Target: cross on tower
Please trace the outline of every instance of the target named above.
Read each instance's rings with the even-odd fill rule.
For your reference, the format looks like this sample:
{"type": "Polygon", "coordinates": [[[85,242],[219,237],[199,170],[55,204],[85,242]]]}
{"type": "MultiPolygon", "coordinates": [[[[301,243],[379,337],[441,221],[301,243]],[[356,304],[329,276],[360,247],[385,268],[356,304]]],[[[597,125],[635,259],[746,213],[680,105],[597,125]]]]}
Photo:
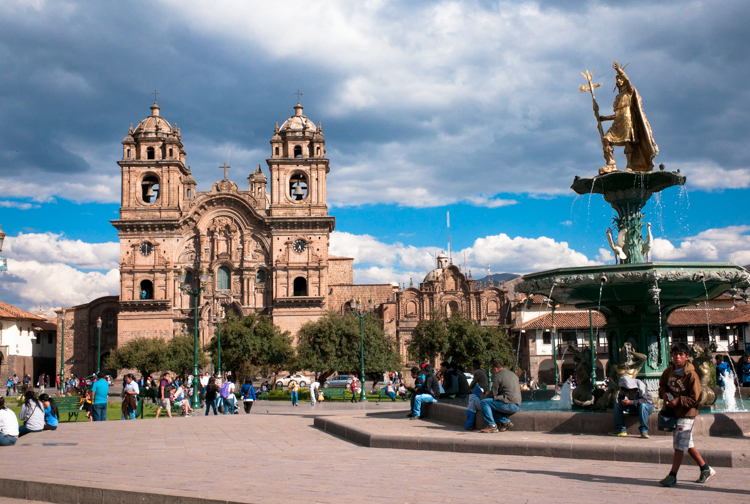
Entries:
{"type": "Polygon", "coordinates": [[[224,179],[222,180],[227,180],[227,170],[231,168],[232,167],[226,164],[228,163],[223,163],[225,164],[219,167],[219,168],[224,170],[224,179]]]}
{"type": "Polygon", "coordinates": [[[292,93],[296,95],[298,99],[298,104],[300,101],[300,96],[301,96],[304,94],[299,92],[299,88],[298,91],[296,93],[292,93]]]}
{"type": "Polygon", "coordinates": [[[153,94],[155,98],[155,104],[157,100],[156,96],[161,94],[160,93],[159,94],[155,88],[155,91],[152,93],[149,94],[153,94]]]}

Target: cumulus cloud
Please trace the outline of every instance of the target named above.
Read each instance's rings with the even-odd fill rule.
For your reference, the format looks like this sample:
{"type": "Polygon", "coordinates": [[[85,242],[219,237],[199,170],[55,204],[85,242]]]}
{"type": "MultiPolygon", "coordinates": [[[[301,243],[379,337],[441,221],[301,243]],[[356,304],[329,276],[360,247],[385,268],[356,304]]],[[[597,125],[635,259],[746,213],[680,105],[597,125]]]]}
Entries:
{"type": "Polygon", "coordinates": [[[12,208],[20,210],[27,210],[35,208],[40,208],[40,205],[33,204],[25,202],[13,201],[4,200],[0,200],[0,207],[7,208],[12,208]]]}
{"type": "Polygon", "coordinates": [[[654,260],[705,261],[727,261],[745,265],[750,264],[750,226],[729,226],[724,228],[709,229],[691,237],[681,240],[677,246],[665,239],[655,237],[652,249],[652,256],[654,260]]]}
{"type": "MultiPolygon", "coordinates": [[[[598,68],[596,80],[610,90],[614,79],[609,65],[615,56],[632,62],[627,71],[641,94],[664,160],[671,169],[682,165],[691,185],[699,190],[750,188],[750,169],[746,164],[750,148],[742,135],[750,98],[744,90],[750,71],[744,60],[750,3],[732,1],[583,3],[442,1],[428,3],[387,1],[315,3],[289,0],[281,10],[276,4],[162,0],[147,7],[73,1],[0,3],[0,83],[11,100],[0,111],[2,123],[11,124],[0,141],[0,196],[111,202],[119,199],[119,145],[129,125],[148,115],[148,91],[159,86],[162,115],[181,126],[189,161],[202,190],[218,177],[228,143],[238,152],[231,177],[243,187],[245,176],[267,156],[274,123],[291,115],[292,90],[302,88],[306,114],[323,124],[332,165],[328,195],[334,206],[385,203],[421,207],[460,202],[494,208],[516,201],[506,194],[566,194],[572,176],[593,173],[601,163],[601,151],[587,96],[577,93],[582,68],[598,68]],[[290,25],[289,12],[306,21],[290,25]],[[123,40],[149,40],[148,44],[122,44],[123,40]],[[168,56],[152,49],[167,48],[168,56]]],[[[611,94],[598,94],[603,112],[609,110],[611,94]]]]}
{"type": "Polygon", "coordinates": [[[0,285],[0,295],[4,301],[27,310],[34,310],[40,307],[49,314],[51,309],[82,304],[101,296],[118,294],[119,290],[119,244],[114,242],[104,243],[90,243],[65,238],[61,235],[50,233],[21,233],[17,236],[5,238],[2,252],[8,256],[8,272],[4,273],[0,285]]]}

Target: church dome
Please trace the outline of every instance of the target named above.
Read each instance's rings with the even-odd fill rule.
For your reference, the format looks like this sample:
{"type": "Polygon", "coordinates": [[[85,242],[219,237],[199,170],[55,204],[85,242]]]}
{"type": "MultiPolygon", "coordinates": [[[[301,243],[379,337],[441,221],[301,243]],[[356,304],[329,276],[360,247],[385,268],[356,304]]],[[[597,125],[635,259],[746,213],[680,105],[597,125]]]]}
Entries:
{"type": "Polygon", "coordinates": [[[437,280],[440,276],[441,275],[443,270],[440,268],[436,268],[428,273],[425,278],[424,280],[425,282],[437,280]]]}
{"type": "Polygon", "coordinates": [[[295,115],[292,116],[283,123],[279,130],[280,133],[309,131],[310,133],[317,131],[317,127],[315,126],[314,122],[302,114],[303,107],[299,103],[294,107],[295,111],[295,115]]]}
{"type": "Polygon", "coordinates": [[[155,101],[153,106],[151,107],[152,115],[142,120],[135,129],[133,133],[134,136],[147,135],[165,134],[173,134],[173,127],[163,118],[159,114],[160,108],[155,101]]]}

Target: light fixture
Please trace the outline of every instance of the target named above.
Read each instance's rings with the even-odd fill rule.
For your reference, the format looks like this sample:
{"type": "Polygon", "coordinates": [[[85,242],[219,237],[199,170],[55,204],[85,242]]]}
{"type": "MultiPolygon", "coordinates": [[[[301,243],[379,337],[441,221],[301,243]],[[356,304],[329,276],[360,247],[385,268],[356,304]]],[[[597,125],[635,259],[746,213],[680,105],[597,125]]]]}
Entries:
{"type": "Polygon", "coordinates": [[[98,317],[96,323],[98,329],[101,329],[102,327],[102,321],[101,317],[98,317]]]}
{"type": "Polygon", "coordinates": [[[206,269],[202,269],[201,272],[200,276],[200,280],[202,283],[206,283],[208,280],[208,275],[206,269]]]}
{"type": "Polygon", "coordinates": [[[187,275],[187,270],[185,269],[181,269],[179,277],[180,283],[185,283],[187,275]]]}
{"type": "Polygon", "coordinates": [[[371,298],[370,300],[368,300],[369,307],[372,311],[373,308],[374,310],[375,304],[371,298]]]}

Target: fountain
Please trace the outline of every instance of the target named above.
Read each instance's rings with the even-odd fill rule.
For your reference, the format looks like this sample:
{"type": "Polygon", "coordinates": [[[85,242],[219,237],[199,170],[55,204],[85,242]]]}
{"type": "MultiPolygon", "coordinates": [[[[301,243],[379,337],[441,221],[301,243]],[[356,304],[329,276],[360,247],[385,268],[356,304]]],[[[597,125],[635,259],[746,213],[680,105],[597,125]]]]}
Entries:
{"type": "MultiPolygon", "coordinates": [[[[659,153],[649,124],[641,107],[641,99],[622,68],[615,63],[619,93],[614,104],[615,116],[600,117],[593,90],[600,85],[592,83],[588,70],[584,75],[588,84],[580,87],[582,92],[591,92],[606,163],[597,176],[585,178],[575,177],[571,189],[579,195],[601,194],[618,215],[613,218],[616,235],[608,227],[606,235],[616,260],[615,265],[562,268],[525,275],[517,288],[520,292],[544,295],[560,303],[571,304],[581,310],[598,309],[606,319],[605,329],[609,345],[610,378],[615,388],[620,374],[633,375],[644,381],[651,392],[656,393],[659,378],[670,362],[667,319],[674,310],[713,299],[730,289],[747,289],[750,285],[750,274],[743,268],[733,263],[705,263],[649,262],[652,242],[651,225],[647,224],[647,237],[643,237],[643,209],[651,196],[671,187],[684,186],[687,177],[677,172],[665,171],[663,163],[656,172],[652,159],[659,153]],[[618,171],[612,155],[613,146],[624,146],[628,165],[625,171],[618,171]],[[604,134],[601,123],[606,120],[613,120],[612,127],[604,134]]],[[[610,394],[597,402],[597,406],[606,407],[612,403],[614,396],[610,394]]],[[[711,404],[716,396],[704,389],[703,404],[711,404]]],[[[579,393],[577,402],[591,404],[595,398],[585,398],[579,393]]]]}

